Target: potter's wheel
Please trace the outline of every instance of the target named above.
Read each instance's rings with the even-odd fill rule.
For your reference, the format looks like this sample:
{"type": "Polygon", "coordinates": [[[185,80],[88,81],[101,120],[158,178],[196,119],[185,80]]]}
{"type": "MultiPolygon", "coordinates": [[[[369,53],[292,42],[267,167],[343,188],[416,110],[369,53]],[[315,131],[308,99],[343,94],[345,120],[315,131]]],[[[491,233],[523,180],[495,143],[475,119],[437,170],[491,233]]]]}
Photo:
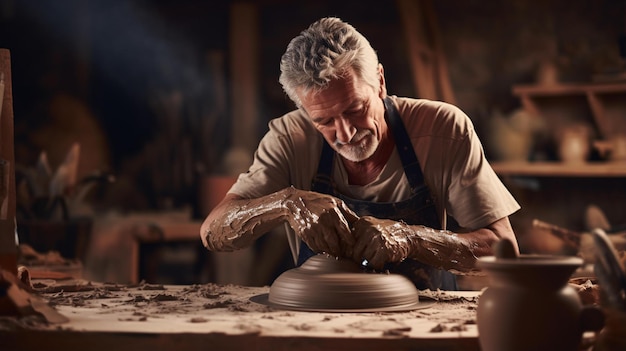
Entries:
{"type": "Polygon", "coordinates": [[[416,288],[410,280],[403,276],[396,274],[366,273],[355,263],[348,260],[335,258],[320,254],[312,257],[299,267],[286,271],[277,278],[271,286],[268,298],[268,302],[271,306],[288,309],[306,311],[353,312],[370,312],[407,311],[431,306],[433,302],[420,302],[416,288]]]}

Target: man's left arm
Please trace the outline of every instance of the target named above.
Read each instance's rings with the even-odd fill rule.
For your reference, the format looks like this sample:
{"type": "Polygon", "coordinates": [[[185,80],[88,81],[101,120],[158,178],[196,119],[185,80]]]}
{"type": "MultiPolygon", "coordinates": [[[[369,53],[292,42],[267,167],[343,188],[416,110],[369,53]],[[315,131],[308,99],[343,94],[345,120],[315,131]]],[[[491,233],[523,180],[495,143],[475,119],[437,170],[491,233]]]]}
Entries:
{"type": "Polygon", "coordinates": [[[402,222],[365,216],[360,218],[354,225],[354,233],[357,240],[352,257],[355,261],[360,262],[364,259],[375,269],[381,269],[386,262],[399,262],[407,258],[413,259],[437,268],[443,269],[462,274],[467,274],[477,270],[476,261],[478,257],[492,255],[492,248],[495,243],[503,239],[508,239],[514,244],[515,250],[519,252],[516,239],[510,223],[508,217],[502,218],[483,228],[464,233],[456,233],[446,230],[439,230],[420,225],[409,225],[402,222]]]}

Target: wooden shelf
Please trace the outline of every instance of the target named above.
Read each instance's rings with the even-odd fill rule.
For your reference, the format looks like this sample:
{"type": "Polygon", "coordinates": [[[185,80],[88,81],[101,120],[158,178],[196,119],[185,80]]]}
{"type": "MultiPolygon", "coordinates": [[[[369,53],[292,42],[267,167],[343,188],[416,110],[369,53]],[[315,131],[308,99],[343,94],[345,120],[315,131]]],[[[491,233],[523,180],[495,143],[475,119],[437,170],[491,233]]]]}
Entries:
{"type": "Polygon", "coordinates": [[[566,113],[581,113],[580,105],[574,105],[568,106],[556,101],[550,102],[546,99],[569,97],[579,100],[585,101],[602,137],[606,139],[611,137],[624,122],[624,101],[626,101],[626,82],[612,82],[610,83],[575,83],[547,85],[516,85],[512,87],[512,93],[520,98],[524,109],[535,115],[547,117],[543,114],[555,115],[555,110],[549,107],[560,106],[561,111],[569,111],[566,113]]]}
{"type": "Polygon", "coordinates": [[[557,162],[529,162],[517,161],[515,162],[491,162],[491,166],[499,176],[522,176],[545,177],[584,177],[605,178],[626,177],[626,162],[592,162],[581,164],[572,164],[557,162]]]}
{"type": "Polygon", "coordinates": [[[512,91],[514,95],[521,96],[556,96],[571,95],[598,94],[605,94],[622,93],[626,92],[626,83],[593,83],[591,84],[566,84],[544,85],[517,85],[513,87],[512,91]]]}

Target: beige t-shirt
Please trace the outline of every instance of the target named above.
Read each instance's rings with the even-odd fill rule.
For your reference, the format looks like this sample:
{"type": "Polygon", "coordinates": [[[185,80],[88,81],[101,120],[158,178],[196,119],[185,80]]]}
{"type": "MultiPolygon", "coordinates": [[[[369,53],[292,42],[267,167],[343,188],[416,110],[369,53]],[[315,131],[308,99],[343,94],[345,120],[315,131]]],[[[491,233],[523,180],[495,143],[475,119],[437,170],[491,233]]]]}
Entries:
{"type": "MultiPolygon", "coordinates": [[[[485,158],[482,146],[467,115],[455,106],[446,103],[421,99],[403,98],[392,96],[409,135],[423,172],[425,182],[432,194],[441,219],[447,214],[455,219],[461,227],[472,230],[485,226],[519,210],[520,206],[501,182],[485,158]]],[[[240,175],[237,181],[229,192],[247,198],[261,197],[290,186],[310,191],[312,180],[317,171],[323,139],[301,108],[269,122],[269,130],[260,143],[249,171],[240,175]]],[[[394,202],[407,199],[410,195],[409,186],[396,149],[392,154],[388,162],[377,179],[365,186],[348,185],[346,172],[339,157],[335,157],[335,163],[332,176],[338,192],[353,198],[377,202],[394,202]]]]}

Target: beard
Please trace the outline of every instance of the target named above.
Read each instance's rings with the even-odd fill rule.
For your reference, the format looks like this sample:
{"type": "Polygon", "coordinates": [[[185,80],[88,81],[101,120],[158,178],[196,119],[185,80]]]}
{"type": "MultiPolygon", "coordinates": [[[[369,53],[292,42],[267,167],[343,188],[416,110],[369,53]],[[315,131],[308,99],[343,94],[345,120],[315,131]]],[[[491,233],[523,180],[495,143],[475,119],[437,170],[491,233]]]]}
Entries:
{"type": "Polygon", "coordinates": [[[335,151],[348,160],[354,162],[360,162],[365,160],[372,156],[378,148],[379,142],[370,130],[362,130],[357,132],[350,142],[346,143],[343,143],[336,140],[333,144],[335,151]]]}

